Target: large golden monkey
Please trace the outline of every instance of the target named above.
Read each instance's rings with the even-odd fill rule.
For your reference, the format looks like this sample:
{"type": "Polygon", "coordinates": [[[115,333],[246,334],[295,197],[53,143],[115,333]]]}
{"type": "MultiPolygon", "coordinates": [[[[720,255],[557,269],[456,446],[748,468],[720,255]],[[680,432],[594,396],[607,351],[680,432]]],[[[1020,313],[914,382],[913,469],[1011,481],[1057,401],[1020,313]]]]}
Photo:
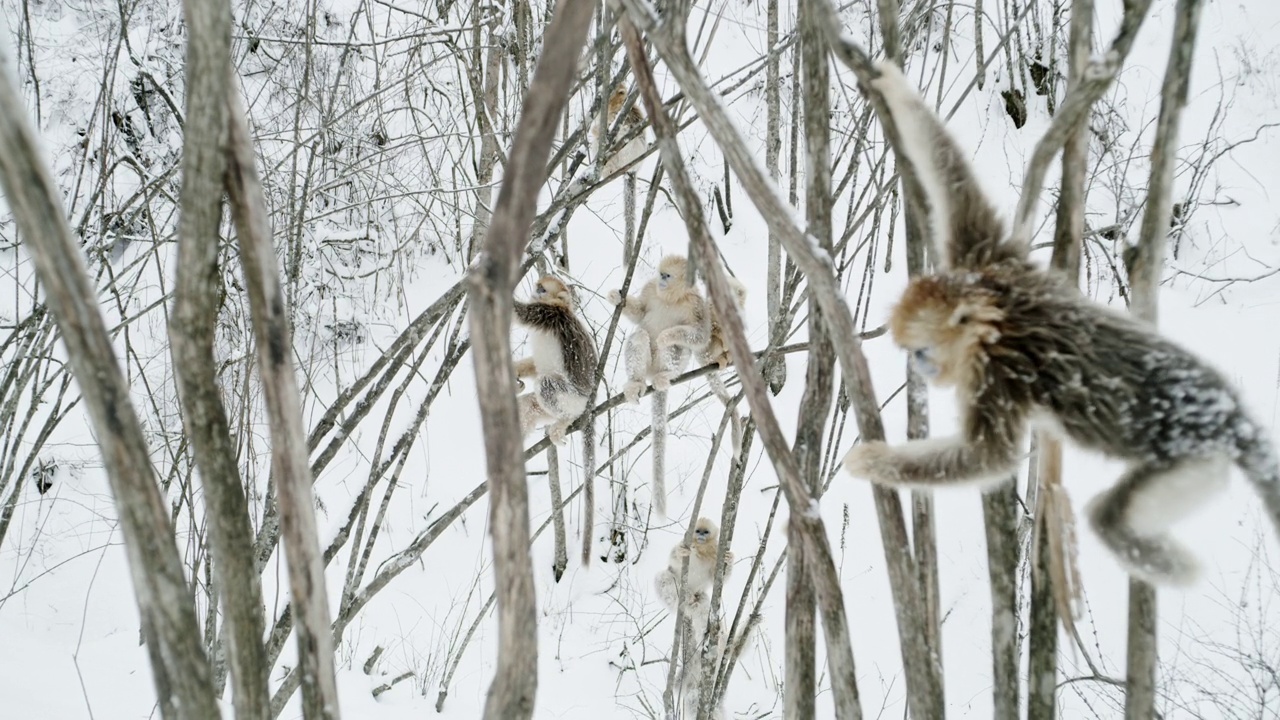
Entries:
{"type": "Polygon", "coordinates": [[[893,486],[929,486],[1000,481],[1013,472],[1028,422],[1042,418],[1075,443],[1127,462],[1128,468],[1115,485],[1090,503],[1088,517],[1097,534],[1131,574],[1158,583],[1185,584],[1195,580],[1194,556],[1166,532],[1170,525],[1192,512],[1227,481],[1228,465],[1237,464],[1259,493],[1276,528],[1280,532],[1280,470],[1267,431],[1248,415],[1234,388],[1212,367],[1141,323],[1088,300],[1056,274],[1030,264],[1026,247],[1011,242],[952,138],[895,66],[882,63],[875,87],[883,96],[900,131],[908,160],[927,197],[932,237],[943,265],[939,273],[913,280],[892,312],[890,326],[895,342],[910,352],[916,368],[935,383],[956,387],[963,417],[960,437],[912,441],[894,448],[878,441],[854,447],[843,462],[850,474],[893,486]]]}
{"type": "Polygon", "coordinates": [[[624,298],[618,290],[610,291],[609,300],[621,307],[624,315],[636,325],[624,344],[624,360],[629,377],[623,392],[629,402],[636,402],[649,380],[655,389],[652,400],[652,437],[653,473],[652,490],[654,505],[660,514],[666,515],[665,465],[666,415],[666,394],[672,379],[682,371],[692,356],[691,348],[705,348],[710,334],[710,318],[705,300],[695,287],[689,284],[687,259],[671,254],[660,261],[657,276],[645,284],[639,294],[624,298]]]}

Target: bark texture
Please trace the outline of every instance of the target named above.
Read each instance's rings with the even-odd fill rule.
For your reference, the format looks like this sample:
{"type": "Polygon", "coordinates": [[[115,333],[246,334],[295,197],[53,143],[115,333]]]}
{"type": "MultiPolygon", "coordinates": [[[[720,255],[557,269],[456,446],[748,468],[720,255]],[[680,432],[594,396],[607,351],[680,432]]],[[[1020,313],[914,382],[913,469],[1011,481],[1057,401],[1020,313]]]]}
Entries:
{"type": "Polygon", "coordinates": [[[213,691],[211,669],[203,647],[190,588],[186,580],[165,503],[156,484],[146,442],[100,312],[79,248],[73,241],[60,198],[61,193],[37,151],[35,134],[22,111],[24,106],[7,71],[0,73],[0,181],[24,245],[31,255],[48,304],[53,312],[101,451],[118,514],[162,713],[167,718],[216,719],[220,714],[213,691]]]}
{"type": "Polygon", "coordinates": [[[169,338],[185,427],[204,490],[215,577],[221,598],[223,655],[230,672],[236,718],[265,718],[269,715],[268,666],[263,638],[264,632],[263,601],[259,576],[253,557],[254,538],[227,415],[217,381],[217,367],[214,355],[215,327],[224,290],[218,261],[228,129],[225,98],[231,90],[230,61],[231,11],[225,3],[186,2],[184,6],[188,30],[186,118],[184,129],[181,207],[175,299],[169,325],[169,338]]]}
{"type": "Polygon", "coordinates": [[[259,370],[272,440],[272,476],[276,484],[283,543],[287,564],[297,642],[304,718],[338,718],[339,708],[334,668],[334,651],[324,573],[324,564],[319,545],[307,441],[293,359],[292,338],[285,297],[274,249],[272,228],[256,166],[246,114],[238,89],[233,87],[224,96],[229,126],[226,183],[237,234],[251,314],[259,370]]]}
{"type": "Polygon", "coordinates": [[[595,4],[589,0],[566,0],[556,6],[523,106],[484,246],[468,281],[472,304],[470,321],[478,396],[483,422],[490,504],[489,529],[493,542],[499,640],[497,669],[485,702],[485,720],[523,720],[532,716],[537,685],[537,612],[531,564],[528,500],[509,335],[512,316],[512,298],[520,266],[520,255],[527,243],[539,187],[545,181],[552,138],[569,92],[595,4]]]}

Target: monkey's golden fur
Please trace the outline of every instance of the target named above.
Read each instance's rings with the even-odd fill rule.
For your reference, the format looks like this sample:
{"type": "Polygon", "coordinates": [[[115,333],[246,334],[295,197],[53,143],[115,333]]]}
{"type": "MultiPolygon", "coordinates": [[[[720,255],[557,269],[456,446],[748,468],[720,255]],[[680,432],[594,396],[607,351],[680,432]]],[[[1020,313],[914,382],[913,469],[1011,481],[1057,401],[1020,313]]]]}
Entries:
{"type": "MultiPolygon", "coordinates": [[[[696,523],[691,546],[682,542],[673,547],[670,553],[668,566],[654,580],[660,597],[670,610],[675,611],[679,592],[679,580],[684,558],[690,558],[685,593],[685,611],[695,621],[695,627],[699,627],[698,620],[705,625],[712,586],[715,578],[719,536],[718,525],[710,518],[700,517],[696,523]]],[[[734,557],[732,552],[725,552],[725,579],[729,576],[734,557]]]]}
{"type": "Polygon", "coordinates": [[[660,514],[666,515],[665,464],[666,415],[666,394],[672,379],[681,372],[692,356],[692,349],[705,348],[710,330],[710,319],[706,301],[695,287],[689,283],[687,261],[683,256],[669,255],[660,260],[657,276],[646,283],[639,294],[624,298],[617,289],[609,293],[610,301],[621,307],[624,315],[636,325],[624,344],[624,361],[629,377],[622,391],[629,402],[637,402],[648,380],[655,389],[652,400],[652,438],[653,478],[652,489],[654,504],[660,514]]]}
{"type": "Polygon", "coordinates": [[[1191,512],[1226,481],[1228,464],[1237,464],[1262,497],[1268,514],[1280,531],[1280,471],[1267,432],[1249,416],[1231,384],[1210,366],[1134,319],[1087,300],[1057,275],[1037,268],[1026,259],[1028,249],[1012,244],[955,143],[896,68],[881,64],[882,76],[876,83],[903,135],[906,158],[926,193],[937,254],[947,265],[939,273],[913,280],[894,309],[889,323],[896,343],[911,352],[916,368],[936,383],[957,387],[962,429],[958,438],[919,440],[894,447],[876,441],[853,447],[843,463],[851,474],[885,484],[911,486],[1001,482],[1015,470],[1028,423],[1043,419],[1075,443],[1127,462],[1128,468],[1114,486],[1090,503],[1088,514],[1095,531],[1131,574],[1156,582],[1184,585],[1195,578],[1194,557],[1167,533],[1169,526],[1191,512]]]}
{"type": "MultiPolygon", "coordinates": [[[[682,679],[681,688],[687,717],[695,717],[703,664],[702,647],[706,638],[710,613],[710,602],[717,566],[716,561],[720,538],[717,524],[708,517],[700,517],[696,522],[691,546],[682,542],[673,547],[669,557],[668,567],[661,571],[655,579],[655,586],[660,597],[669,610],[676,612],[679,595],[679,583],[683,561],[688,557],[688,571],[684,596],[684,618],[689,622],[694,646],[691,651],[682,654],[690,660],[681,670],[682,679]]],[[[722,625],[714,643],[711,662],[718,663],[727,646],[728,632],[722,625]]],[[[729,577],[734,557],[732,552],[725,552],[724,580],[729,577]]],[[[723,706],[713,708],[712,718],[725,719],[723,706]]]]}
{"type": "MultiPolygon", "coordinates": [[[[646,120],[640,108],[640,103],[636,102],[632,105],[619,127],[615,137],[615,143],[634,134],[626,143],[609,154],[609,149],[605,149],[607,161],[602,169],[603,176],[611,175],[623,169],[644,153],[647,147],[643,130],[646,120]]],[[[606,104],[605,123],[605,132],[613,125],[627,98],[628,93],[625,87],[619,86],[614,90],[606,104]]],[[[595,139],[599,140],[602,131],[600,122],[593,122],[592,134],[595,139]]]]}

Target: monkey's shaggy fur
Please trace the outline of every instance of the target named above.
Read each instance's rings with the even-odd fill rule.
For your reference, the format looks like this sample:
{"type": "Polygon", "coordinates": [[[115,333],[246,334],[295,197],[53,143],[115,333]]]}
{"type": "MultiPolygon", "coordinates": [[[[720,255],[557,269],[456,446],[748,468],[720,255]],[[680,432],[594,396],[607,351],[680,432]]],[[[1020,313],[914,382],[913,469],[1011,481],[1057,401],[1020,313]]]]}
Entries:
{"type": "Polygon", "coordinates": [[[934,241],[949,267],[937,274],[912,280],[889,321],[896,343],[910,351],[917,368],[938,383],[957,387],[962,413],[961,438],[917,441],[891,448],[880,442],[856,446],[844,463],[851,474],[887,484],[922,485],[1003,480],[1014,470],[1028,422],[1044,421],[1078,444],[1128,462],[1129,467],[1116,484],[1090,504],[1089,516],[1094,529],[1132,574],[1157,582],[1181,584],[1195,579],[1194,557],[1166,533],[1169,526],[1194,510],[1226,480],[1227,464],[1237,464],[1259,493],[1272,520],[1280,532],[1280,471],[1268,433],[1247,414],[1231,384],[1209,365],[1137,321],[1086,299],[1056,274],[1037,268],[1026,259],[1027,249],[1010,242],[953,140],[896,69],[884,64],[877,84],[902,132],[907,157],[929,200],[934,241]]]}
{"type": "Polygon", "coordinates": [[[537,390],[519,397],[522,427],[525,434],[541,422],[552,421],[548,434],[554,442],[561,442],[568,427],[585,409],[587,399],[593,389],[598,355],[591,333],[573,311],[571,292],[559,279],[547,275],[538,281],[533,300],[528,303],[513,301],[514,320],[531,329],[533,356],[516,362],[517,377],[537,376],[537,390]]]}

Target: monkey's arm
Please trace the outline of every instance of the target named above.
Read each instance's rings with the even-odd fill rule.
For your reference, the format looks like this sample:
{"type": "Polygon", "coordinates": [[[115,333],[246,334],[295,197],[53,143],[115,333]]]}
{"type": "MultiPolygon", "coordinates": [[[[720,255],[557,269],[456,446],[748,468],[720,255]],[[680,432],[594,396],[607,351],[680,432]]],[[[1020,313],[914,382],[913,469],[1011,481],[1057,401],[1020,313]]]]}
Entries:
{"type": "Polygon", "coordinates": [[[615,289],[610,291],[608,298],[611,303],[622,308],[623,314],[630,321],[638,324],[643,318],[647,310],[648,301],[644,292],[639,295],[623,296],[620,291],[615,289]]]}
{"type": "Polygon", "coordinates": [[[987,405],[985,411],[978,400],[970,409],[964,437],[938,438],[911,441],[893,448],[882,442],[869,442],[854,447],[845,458],[844,467],[851,475],[887,485],[928,487],[953,484],[995,483],[1007,477],[1015,467],[1023,423],[1023,412],[996,405],[987,405]],[[990,411],[994,407],[1000,407],[1005,414],[1001,416],[990,411]]]}
{"type": "Polygon", "coordinates": [[[900,160],[904,155],[910,167],[908,175],[916,180],[927,201],[927,220],[933,248],[942,267],[958,269],[977,269],[1003,260],[1025,258],[1028,248],[1015,246],[1005,241],[1006,232],[995,210],[984,194],[964,154],[934,112],[924,104],[914,86],[893,63],[885,61],[876,66],[882,75],[871,84],[880,93],[899,132],[901,147],[896,147],[900,160]]]}
{"type": "Polygon", "coordinates": [[[520,324],[528,326],[534,323],[536,319],[533,307],[533,303],[526,303],[518,301],[513,301],[513,317],[514,321],[520,324]]]}

